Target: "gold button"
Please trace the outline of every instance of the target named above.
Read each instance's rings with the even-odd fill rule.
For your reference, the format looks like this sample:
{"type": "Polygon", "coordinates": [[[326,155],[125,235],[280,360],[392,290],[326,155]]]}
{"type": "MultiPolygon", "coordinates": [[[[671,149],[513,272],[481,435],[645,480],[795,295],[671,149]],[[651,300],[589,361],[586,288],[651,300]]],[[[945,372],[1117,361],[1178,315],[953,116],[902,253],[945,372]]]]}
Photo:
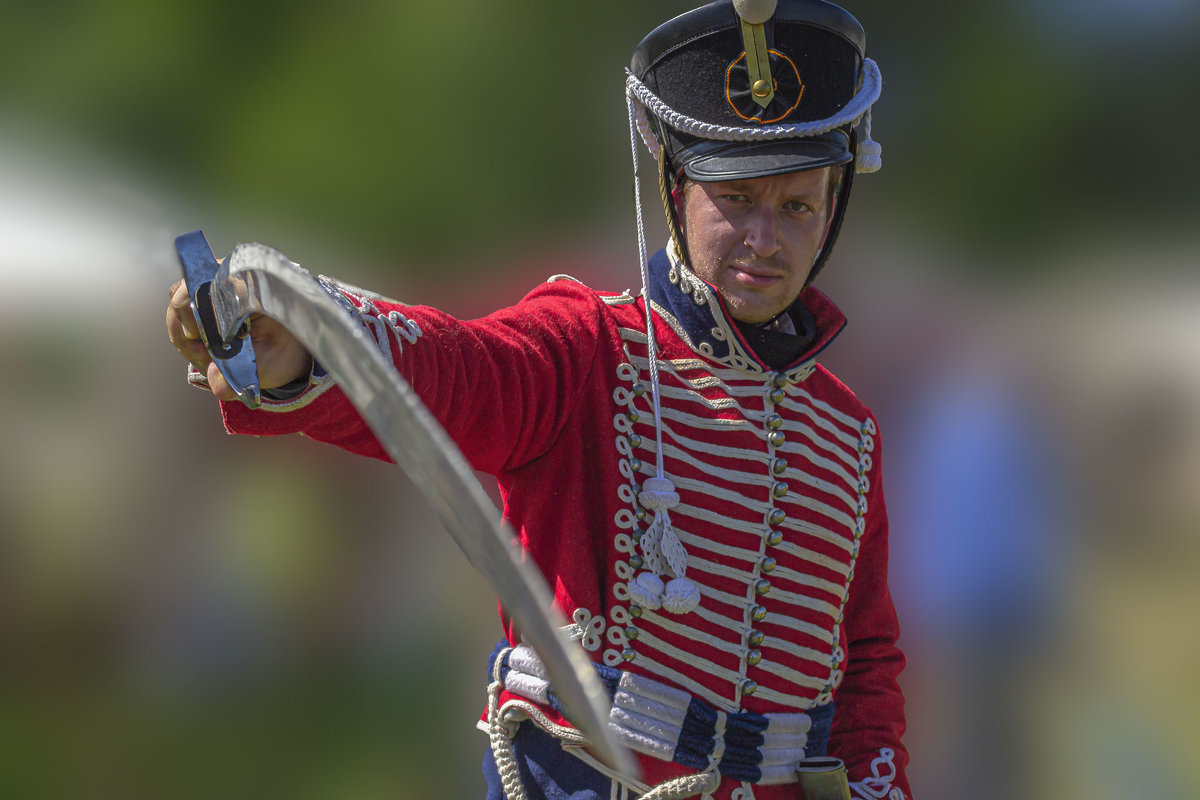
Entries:
{"type": "Polygon", "coordinates": [[[764,79],[759,79],[753,84],[752,89],[754,96],[759,97],[766,97],[771,91],[772,86],[770,82],[764,79]]]}

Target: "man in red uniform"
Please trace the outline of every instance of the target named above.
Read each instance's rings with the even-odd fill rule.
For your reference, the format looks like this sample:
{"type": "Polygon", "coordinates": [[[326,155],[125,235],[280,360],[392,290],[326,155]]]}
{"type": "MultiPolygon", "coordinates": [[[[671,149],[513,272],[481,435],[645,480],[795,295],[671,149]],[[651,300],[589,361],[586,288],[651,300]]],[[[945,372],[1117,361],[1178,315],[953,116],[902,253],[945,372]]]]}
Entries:
{"type": "MultiPolygon", "coordinates": [[[[672,241],[650,259],[642,246],[643,290],[636,295],[595,291],[561,276],[536,289],[517,305],[471,323],[321,281],[345,300],[476,468],[497,475],[505,512],[612,696],[610,727],[639,756],[643,781],[613,774],[590,754],[548,685],[536,653],[518,642],[510,625],[492,658],[489,711],[480,725],[491,734],[492,751],[485,760],[490,798],[793,798],[815,795],[832,756],[845,763],[850,793],[820,797],[908,798],[897,623],[887,586],[887,522],[881,486],[878,432],[871,412],[815,359],[846,323],[838,309],[811,284],[837,237],[854,173],[878,169],[879,147],[870,140],[869,110],[880,89],[879,72],[865,53],[865,33],[850,13],[821,0],[721,0],[668,21],[637,47],[627,83],[631,124],[656,158],[672,241]]],[[[175,290],[166,318],[171,340],[192,365],[192,379],[220,397],[228,431],[261,435],[297,432],[370,456],[386,455],[337,386],[281,325],[263,317],[253,326],[264,404],[253,412],[238,402],[202,347],[184,288],[175,290]]]]}

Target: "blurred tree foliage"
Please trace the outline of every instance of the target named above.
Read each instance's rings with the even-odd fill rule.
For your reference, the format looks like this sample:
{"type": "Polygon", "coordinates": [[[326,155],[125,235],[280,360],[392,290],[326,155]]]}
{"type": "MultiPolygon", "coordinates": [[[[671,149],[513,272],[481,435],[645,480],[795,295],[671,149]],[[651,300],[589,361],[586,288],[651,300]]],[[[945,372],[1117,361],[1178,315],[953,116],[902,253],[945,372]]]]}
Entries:
{"type": "MultiPolygon", "coordinates": [[[[589,4],[535,0],[517,5],[485,0],[441,4],[360,0],[336,4],[298,0],[285,6],[218,0],[5,3],[0,31],[0,119],[17,117],[71,132],[90,149],[140,165],[245,218],[279,218],[380,255],[399,245],[415,258],[466,257],[485,248],[619,224],[630,192],[621,72],[634,45],[656,22],[692,4],[622,0],[589,4]]],[[[1195,208],[1192,189],[1200,168],[1190,149],[1200,112],[1182,99],[1200,74],[1200,17],[1185,4],[1153,25],[1097,25],[1084,19],[1105,13],[1105,4],[929,0],[920,6],[865,0],[848,4],[868,26],[871,53],[881,64],[887,88],[873,120],[888,169],[859,189],[864,202],[896,223],[1011,255],[1033,245],[1100,227],[1183,224],[1195,208]]]]}

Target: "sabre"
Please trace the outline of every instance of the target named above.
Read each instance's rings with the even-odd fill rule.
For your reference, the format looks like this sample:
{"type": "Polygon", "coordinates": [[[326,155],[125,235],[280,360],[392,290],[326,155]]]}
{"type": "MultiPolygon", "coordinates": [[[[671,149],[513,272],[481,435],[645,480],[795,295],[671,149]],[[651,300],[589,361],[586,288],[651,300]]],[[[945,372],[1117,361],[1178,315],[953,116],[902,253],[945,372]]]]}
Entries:
{"type": "Polygon", "coordinates": [[[588,740],[595,754],[625,777],[639,779],[637,763],[607,727],[609,697],[582,649],[569,644],[560,629],[566,624],[542,575],[525,559],[523,549],[493,505],[456,445],[360,324],[304,270],[276,250],[260,244],[239,244],[222,264],[218,264],[201,230],[177,236],[176,245],[192,305],[206,348],[241,401],[251,408],[259,407],[261,396],[247,320],[254,313],[280,321],[333,377],[385,449],[422,492],[472,566],[488,580],[527,643],[540,655],[555,691],[569,709],[571,720],[588,740]]]}

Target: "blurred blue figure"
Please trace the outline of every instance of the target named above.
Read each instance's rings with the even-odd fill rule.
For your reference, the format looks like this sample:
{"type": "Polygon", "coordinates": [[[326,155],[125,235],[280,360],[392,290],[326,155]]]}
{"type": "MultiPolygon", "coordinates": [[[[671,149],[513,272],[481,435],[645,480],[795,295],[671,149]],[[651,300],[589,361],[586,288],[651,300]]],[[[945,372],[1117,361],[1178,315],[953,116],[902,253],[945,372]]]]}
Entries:
{"type": "Polygon", "coordinates": [[[977,799],[1035,796],[1027,782],[1035,769],[1029,737],[1032,699],[1029,690],[1060,603],[1054,587],[1061,574],[1061,533],[1056,510],[1068,488],[1050,459],[1057,445],[1039,425],[1039,415],[1016,369],[988,348],[960,348],[955,357],[938,359],[933,374],[909,384],[916,393],[907,398],[905,420],[895,427],[902,434],[892,447],[893,588],[908,625],[905,636],[928,686],[925,696],[936,709],[912,710],[910,717],[933,716],[939,720],[925,746],[935,749],[944,763],[915,784],[927,799],[972,797],[977,799]]]}

